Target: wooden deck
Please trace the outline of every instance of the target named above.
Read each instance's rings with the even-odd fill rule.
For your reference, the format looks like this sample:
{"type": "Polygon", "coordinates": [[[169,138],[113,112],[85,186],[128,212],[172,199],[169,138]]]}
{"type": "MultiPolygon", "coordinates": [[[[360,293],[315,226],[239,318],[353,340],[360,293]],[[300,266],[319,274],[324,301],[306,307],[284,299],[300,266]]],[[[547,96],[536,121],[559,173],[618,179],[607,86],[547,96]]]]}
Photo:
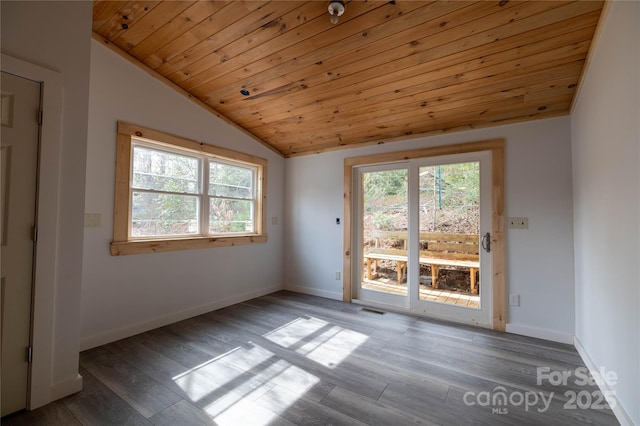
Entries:
{"type": "MultiPolygon", "coordinates": [[[[441,303],[450,304],[474,308],[480,308],[480,296],[467,293],[438,289],[433,289],[427,286],[420,285],[420,300],[431,301],[441,303]]],[[[362,287],[369,290],[379,291],[389,293],[403,295],[407,295],[407,284],[398,284],[394,281],[388,280],[383,278],[376,280],[363,280],[362,287]]]]}
{"type": "Polygon", "coordinates": [[[429,288],[423,289],[421,285],[420,294],[420,300],[434,301],[440,303],[451,304],[473,308],[480,308],[480,297],[477,295],[473,295],[466,293],[437,289],[431,289],[429,288]]]}
{"type": "Polygon", "coordinates": [[[34,411],[3,418],[2,426],[178,425],[182,426],[217,425],[454,425],[553,425],[574,426],[619,424],[609,409],[567,409],[567,392],[598,392],[595,386],[579,386],[571,381],[565,385],[537,384],[537,367],[547,367],[554,371],[572,371],[585,365],[573,346],[389,312],[380,315],[348,303],[283,291],[209,313],[80,353],[80,364],[85,387],[81,392],[34,411]],[[508,393],[542,392],[549,401],[548,408],[507,405],[498,413],[487,406],[465,403],[465,395],[495,392],[496,388],[508,393]]]}

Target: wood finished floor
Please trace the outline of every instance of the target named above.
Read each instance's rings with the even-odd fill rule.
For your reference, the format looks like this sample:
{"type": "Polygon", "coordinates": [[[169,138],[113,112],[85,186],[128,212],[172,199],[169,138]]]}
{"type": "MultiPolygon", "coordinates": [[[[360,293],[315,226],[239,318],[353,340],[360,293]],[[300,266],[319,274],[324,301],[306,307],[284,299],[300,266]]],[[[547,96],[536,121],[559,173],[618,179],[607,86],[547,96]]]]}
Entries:
{"type": "Polygon", "coordinates": [[[598,388],[577,386],[570,380],[566,386],[536,385],[536,367],[548,367],[553,371],[573,371],[584,364],[572,346],[392,313],[382,315],[365,311],[357,305],[283,291],[203,315],[81,353],[80,360],[84,391],[34,411],[1,419],[4,426],[33,425],[266,425],[334,425],[341,424],[402,425],[408,424],[447,425],[618,425],[610,410],[565,409],[568,399],[564,392],[595,392],[598,388]],[[519,396],[542,392],[546,399],[554,393],[547,411],[542,402],[526,410],[523,406],[507,405],[508,414],[492,414],[492,407],[465,404],[465,399],[473,403],[481,392],[498,393],[501,389],[517,403],[519,396]]]}

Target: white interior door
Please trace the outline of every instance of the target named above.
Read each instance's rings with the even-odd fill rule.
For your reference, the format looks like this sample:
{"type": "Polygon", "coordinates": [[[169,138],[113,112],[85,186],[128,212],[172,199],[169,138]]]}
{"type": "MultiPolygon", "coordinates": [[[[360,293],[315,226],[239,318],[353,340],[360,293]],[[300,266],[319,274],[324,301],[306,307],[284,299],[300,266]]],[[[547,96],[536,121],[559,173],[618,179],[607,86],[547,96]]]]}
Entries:
{"type": "Polygon", "coordinates": [[[28,348],[30,344],[30,332],[36,204],[39,129],[38,121],[41,90],[39,83],[2,72],[1,81],[2,116],[1,139],[1,170],[0,225],[1,289],[0,293],[1,325],[1,412],[2,416],[27,408],[28,380],[28,348]]]}

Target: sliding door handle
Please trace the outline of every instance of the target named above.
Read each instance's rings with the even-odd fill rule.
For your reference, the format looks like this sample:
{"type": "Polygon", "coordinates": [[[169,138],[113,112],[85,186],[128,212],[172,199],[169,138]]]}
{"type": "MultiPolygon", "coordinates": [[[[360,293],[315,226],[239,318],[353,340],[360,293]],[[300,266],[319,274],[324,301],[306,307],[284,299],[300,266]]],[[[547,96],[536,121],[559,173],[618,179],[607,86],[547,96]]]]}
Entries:
{"type": "Polygon", "coordinates": [[[488,232],[482,237],[481,244],[483,249],[488,253],[491,251],[491,236],[489,232],[488,232]]]}

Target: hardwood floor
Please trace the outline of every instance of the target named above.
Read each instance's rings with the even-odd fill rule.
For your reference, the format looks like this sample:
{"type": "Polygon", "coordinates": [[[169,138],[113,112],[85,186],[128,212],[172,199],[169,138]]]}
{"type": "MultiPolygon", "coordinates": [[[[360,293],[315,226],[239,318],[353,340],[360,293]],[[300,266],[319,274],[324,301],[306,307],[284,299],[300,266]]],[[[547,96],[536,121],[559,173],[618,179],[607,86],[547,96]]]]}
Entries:
{"type": "Polygon", "coordinates": [[[81,373],[84,378],[84,391],[42,408],[1,419],[4,426],[33,425],[316,425],[339,424],[401,425],[409,424],[444,425],[618,425],[610,409],[573,409],[572,395],[583,394],[582,402],[596,399],[597,386],[581,386],[571,376],[566,384],[554,386],[547,380],[537,383],[537,367],[548,367],[551,372],[573,372],[584,364],[572,346],[392,313],[379,314],[362,310],[361,306],[283,291],[200,316],[80,353],[81,373]],[[500,405],[500,392],[506,397],[506,405],[500,405]]]}

